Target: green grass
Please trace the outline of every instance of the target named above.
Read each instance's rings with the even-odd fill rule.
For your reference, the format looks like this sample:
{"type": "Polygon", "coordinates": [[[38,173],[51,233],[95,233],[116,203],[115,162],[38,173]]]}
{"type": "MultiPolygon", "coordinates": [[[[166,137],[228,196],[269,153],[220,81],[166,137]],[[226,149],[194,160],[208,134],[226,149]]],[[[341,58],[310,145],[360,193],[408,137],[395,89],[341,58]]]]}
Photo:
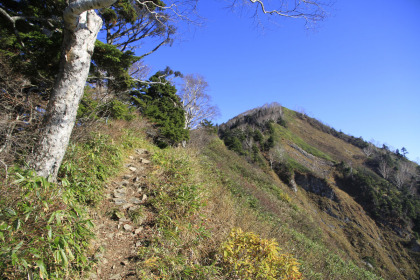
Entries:
{"type": "Polygon", "coordinates": [[[37,177],[35,173],[17,168],[9,171],[8,177],[14,179],[0,182],[0,279],[24,279],[28,278],[39,279],[79,279],[84,277],[93,264],[89,253],[89,242],[93,237],[93,226],[87,213],[91,206],[98,204],[102,200],[101,191],[109,178],[115,175],[121,170],[125,156],[133,151],[134,147],[148,145],[143,136],[143,128],[134,126],[127,122],[120,121],[101,126],[97,130],[84,132],[84,140],[76,143],[71,143],[59,172],[58,183],[51,183],[41,177],[37,177]]]}
{"type": "Polygon", "coordinates": [[[139,248],[139,278],[144,279],[215,279],[219,273],[219,269],[211,263],[207,263],[202,257],[209,242],[210,233],[205,223],[205,217],[200,211],[204,205],[203,197],[206,192],[203,186],[203,180],[200,184],[194,179],[197,171],[197,162],[193,162],[185,149],[164,149],[162,150],[155,150],[152,159],[154,170],[148,177],[148,188],[152,191],[149,209],[156,213],[155,226],[155,233],[151,239],[144,242],[144,246],[139,248]]]}
{"type": "Polygon", "coordinates": [[[279,141],[280,139],[284,139],[296,144],[297,145],[305,151],[319,158],[322,158],[330,161],[334,161],[333,160],[330,156],[326,154],[314,147],[308,144],[302,139],[296,135],[294,134],[289,130],[288,129],[278,125],[275,125],[275,133],[276,141],[279,141]]]}

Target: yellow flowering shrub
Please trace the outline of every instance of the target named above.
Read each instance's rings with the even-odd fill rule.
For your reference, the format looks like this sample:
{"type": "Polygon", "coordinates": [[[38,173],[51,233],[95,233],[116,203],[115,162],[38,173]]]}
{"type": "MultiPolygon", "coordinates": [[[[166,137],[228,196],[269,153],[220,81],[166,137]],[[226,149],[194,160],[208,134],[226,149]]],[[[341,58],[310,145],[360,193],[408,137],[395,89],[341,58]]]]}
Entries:
{"type": "Polygon", "coordinates": [[[223,263],[223,269],[232,277],[236,277],[242,279],[288,279],[286,280],[303,279],[302,274],[299,270],[299,264],[296,259],[288,254],[280,254],[278,243],[274,240],[263,239],[258,235],[251,232],[244,232],[239,228],[234,228],[230,234],[226,242],[222,243],[223,263]]]}

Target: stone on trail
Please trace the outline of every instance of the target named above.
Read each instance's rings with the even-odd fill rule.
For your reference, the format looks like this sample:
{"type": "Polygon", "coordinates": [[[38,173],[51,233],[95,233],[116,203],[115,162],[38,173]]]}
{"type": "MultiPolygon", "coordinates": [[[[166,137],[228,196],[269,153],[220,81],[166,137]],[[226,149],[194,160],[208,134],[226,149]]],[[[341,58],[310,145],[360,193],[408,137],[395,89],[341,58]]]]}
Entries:
{"type": "Polygon", "coordinates": [[[133,206],[133,204],[129,203],[127,203],[122,206],[124,210],[133,206]]]}
{"type": "Polygon", "coordinates": [[[136,204],[140,204],[142,201],[140,199],[133,197],[135,198],[131,198],[130,201],[131,203],[136,204]]]}
{"type": "Polygon", "coordinates": [[[124,195],[127,191],[126,188],[117,188],[119,189],[115,189],[114,192],[124,193],[124,195]]]}
{"type": "Polygon", "coordinates": [[[140,160],[141,163],[145,164],[149,164],[152,162],[146,159],[142,158],[140,160]]]}
{"type": "Polygon", "coordinates": [[[131,225],[127,224],[126,223],[123,227],[126,231],[130,231],[134,229],[133,228],[131,225]]]}
{"type": "Polygon", "coordinates": [[[110,276],[109,280],[117,280],[122,279],[121,275],[119,274],[115,274],[111,276],[110,276]]]}
{"type": "Polygon", "coordinates": [[[126,194],[126,192],[125,191],[121,191],[117,189],[115,189],[113,194],[115,198],[121,198],[125,196],[126,194]]]}
{"type": "Polygon", "coordinates": [[[130,165],[129,170],[133,172],[137,170],[137,168],[133,166],[131,166],[130,165]]]}
{"type": "Polygon", "coordinates": [[[125,199],[121,198],[114,198],[113,200],[116,205],[122,205],[127,203],[127,201],[125,199]]]}

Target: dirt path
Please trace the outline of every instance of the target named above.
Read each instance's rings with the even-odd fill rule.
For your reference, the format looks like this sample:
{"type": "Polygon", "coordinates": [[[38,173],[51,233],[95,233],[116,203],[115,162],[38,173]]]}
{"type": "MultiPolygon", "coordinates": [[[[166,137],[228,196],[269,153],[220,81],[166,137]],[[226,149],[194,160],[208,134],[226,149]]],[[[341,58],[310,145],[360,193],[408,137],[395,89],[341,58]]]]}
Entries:
{"type": "Polygon", "coordinates": [[[148,190],[144,182],[146,175],[150,169],[150,155],[148,151],[141,149],[137,149],[135,154],[129,157],[129,161],[125,165],[126,170],[123,175],[111,182],[105,190],[106,198],[95,214],[93,214],[93,221],[95,225],[96,240],[93,241],[95,253],[94,258],[98,261],[97,265],[89,279],[107,280],[138,279],[136,272],[135,263],[137,259],[137,252],[136,248],[142,245],[142,241],[147,240],[152,230],[153,218],[153,214],[147,211],[147,207],[144,207],[148,200],[148,190]]]}

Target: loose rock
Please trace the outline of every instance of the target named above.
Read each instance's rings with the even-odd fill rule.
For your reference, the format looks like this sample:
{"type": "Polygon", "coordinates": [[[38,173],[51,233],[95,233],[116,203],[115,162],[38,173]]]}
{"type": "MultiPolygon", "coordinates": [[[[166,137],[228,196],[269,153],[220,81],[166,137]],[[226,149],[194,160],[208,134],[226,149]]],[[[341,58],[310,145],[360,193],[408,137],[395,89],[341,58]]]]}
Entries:
{"type": "Polygon", "coordinates": [[[133,206],[133,204],[129,203],[124,204],[123,207],[122,205],[123,209],[125,209],[129,208],[133,206]]]}
{"type": "Polygon", "coordinates": [[[133,197],[135,198],[131,198],[130,201],[131,203],[136,204],[140,204],[142,201],[140,199],[133,197]]]}
{"type": "Polygon", "coordinates": [[[127,203],[127,201],[125,199],[121,198],[114,198],[113,200],[116,205],[122,205],[127,203]]]}
{"type": "Polygon", "coordinates": [[[141,163],[145,164],[149,164],[152,162],[146,159],[142,158],[140,160],[141,163]]]}
{"type": "Polygon", "coordinates": [[[114,197],[117,198],[121,198],[125,196],[125,193],[118,192],[116,189],[114,192],[114,197]]]}
{"type": "Polygon", "coordinates": [[[133,228],[131,225],[127,224],[126,223],[123,227],[126,231],[130,231],[134,229],[133,228]]]}

